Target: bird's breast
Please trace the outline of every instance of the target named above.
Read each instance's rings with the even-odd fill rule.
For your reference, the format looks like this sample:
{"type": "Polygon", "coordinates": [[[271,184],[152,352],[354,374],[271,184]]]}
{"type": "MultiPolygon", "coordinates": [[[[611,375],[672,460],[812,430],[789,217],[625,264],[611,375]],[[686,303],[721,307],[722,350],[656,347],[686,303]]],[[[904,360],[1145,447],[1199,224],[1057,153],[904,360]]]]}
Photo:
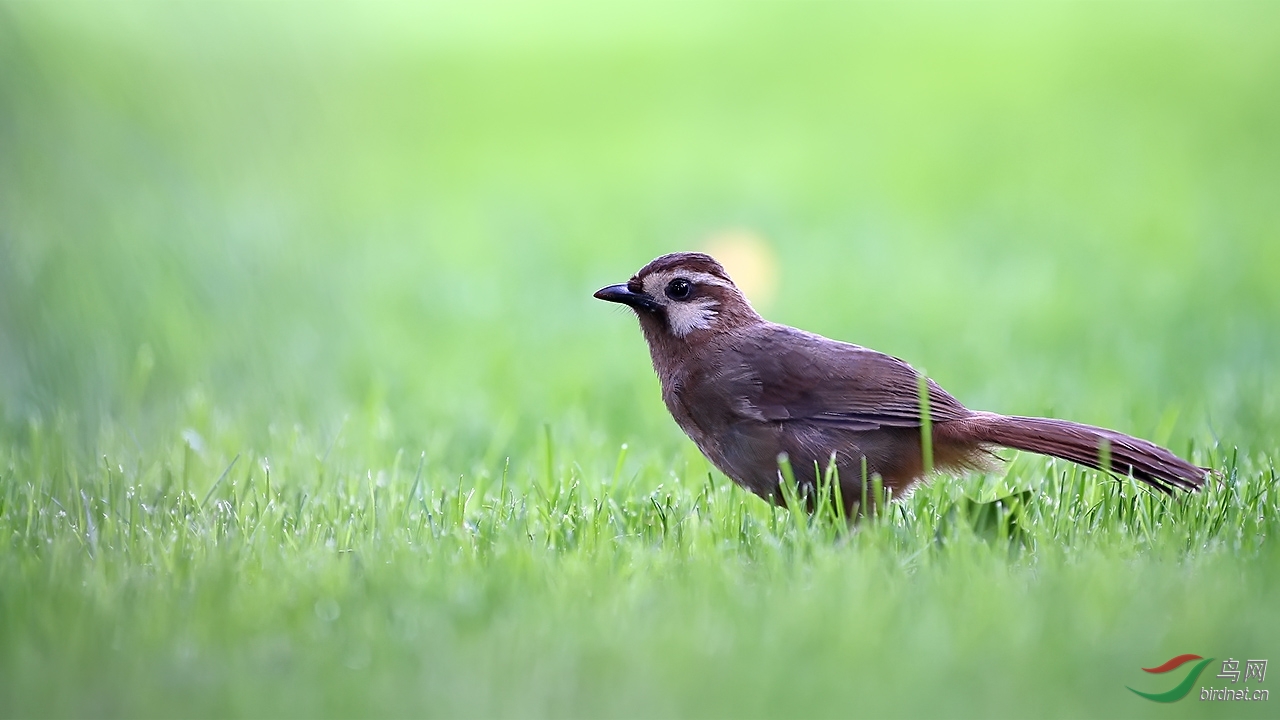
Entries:
{"type": "Polygon", "coordinates": [[[670,382],[664,383],[663,397],[670,414],[684,432],[714,463],[724,468],[724,441],[726,434],[734,424],[732,405],[728,396],[709,384],[707,379],[696,374],[683,374],[671,378],[670,382]]]}

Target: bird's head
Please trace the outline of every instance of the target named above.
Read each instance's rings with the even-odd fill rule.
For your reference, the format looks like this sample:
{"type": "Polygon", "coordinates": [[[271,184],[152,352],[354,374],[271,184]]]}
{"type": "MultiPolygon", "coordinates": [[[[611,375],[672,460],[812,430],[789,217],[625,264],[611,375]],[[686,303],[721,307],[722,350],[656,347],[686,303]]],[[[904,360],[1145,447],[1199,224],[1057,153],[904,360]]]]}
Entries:
{"type": "Polygon", "coordinates": [[[596,298],[629,306],[636,312],[650,346],[698,343],[718,334],[761,321],[760,317],[715,259],[703,253],[680,252],[661,256],[641,268],[627,283],[607,286],[594,293],[596,298]]]}

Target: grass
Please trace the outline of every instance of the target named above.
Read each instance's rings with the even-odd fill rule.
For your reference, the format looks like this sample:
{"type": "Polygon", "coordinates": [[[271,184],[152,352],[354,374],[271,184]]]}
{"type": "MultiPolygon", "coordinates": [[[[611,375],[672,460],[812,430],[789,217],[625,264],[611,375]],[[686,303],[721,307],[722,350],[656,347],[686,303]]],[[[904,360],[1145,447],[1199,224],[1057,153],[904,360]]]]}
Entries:
{"type": "MultiPolygon", "coordinates": [[[[1126,690],[1164,691],[1175,682],[1140,671],[1179,654],[1268,659],[1280,645],[1275,427],[1280,427],[1278,247],[1280,20],[1270,3],[1082,4],[729,4],[652,8],[266,4],[0,4],[0,716],[1271,716],[1271,703],[1151,703],[1126,690]],[[1223,475],[1202,494],[1170,498],[1070,465],[1017,454],[996,474],[939,478],[854,532],[830,517],[805,518],[761,503],[712,470],[666,415],[634,320],[589,296],[657,255],[745,229],[771,246],[779,291],[757,301],[765,316],[906,357],[971,407],[1099,423],[1154,439],[1223,475]]],[[[1199,685],[1222,687],[1214,662],[1199,685]]]]}

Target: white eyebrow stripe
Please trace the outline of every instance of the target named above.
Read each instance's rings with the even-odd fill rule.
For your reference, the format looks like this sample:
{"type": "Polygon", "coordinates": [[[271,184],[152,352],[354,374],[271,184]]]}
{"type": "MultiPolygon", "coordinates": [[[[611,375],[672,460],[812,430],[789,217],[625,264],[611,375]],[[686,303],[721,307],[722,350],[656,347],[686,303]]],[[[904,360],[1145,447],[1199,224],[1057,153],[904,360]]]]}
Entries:
{"type": "Polygon", "coordinates": [[[699,272],[686,275],[691,282],[718,286],[723,287],[729,287],[732,285],[723,279],[712,274],[699,272]]]}
{"type": "Polygon", "coordinates": [[[718,286],[727,288],[731,288],[732,284],[724,279],[709,273],[699,272],[692,272],[677,270],[665,270],[649,276],[644,284],[646,290],[652,294],[656,294],[660,289],[665,287],[670,281],[678,277],[687,279],[692,283],[718,286]]]}

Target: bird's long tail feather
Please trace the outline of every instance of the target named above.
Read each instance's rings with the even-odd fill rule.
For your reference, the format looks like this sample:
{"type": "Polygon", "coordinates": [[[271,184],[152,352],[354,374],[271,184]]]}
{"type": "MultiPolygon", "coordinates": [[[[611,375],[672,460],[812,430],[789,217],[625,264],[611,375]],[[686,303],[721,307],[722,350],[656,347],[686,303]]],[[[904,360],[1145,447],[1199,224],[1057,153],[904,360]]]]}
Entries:
{"type": "Polygon", "coordinates": [[[1211,470],[1188,463],[1165,448],[1148,441],[1107,429],[1056,419],[1010,416],[987,413],[976,413],[964,422],[968,440],[1047,455],[1067,460],[1092,468],[1131,476],[1165,493],[1171,493],[1176,488],[1189,491],[1197,491],[1211,470]]]}

